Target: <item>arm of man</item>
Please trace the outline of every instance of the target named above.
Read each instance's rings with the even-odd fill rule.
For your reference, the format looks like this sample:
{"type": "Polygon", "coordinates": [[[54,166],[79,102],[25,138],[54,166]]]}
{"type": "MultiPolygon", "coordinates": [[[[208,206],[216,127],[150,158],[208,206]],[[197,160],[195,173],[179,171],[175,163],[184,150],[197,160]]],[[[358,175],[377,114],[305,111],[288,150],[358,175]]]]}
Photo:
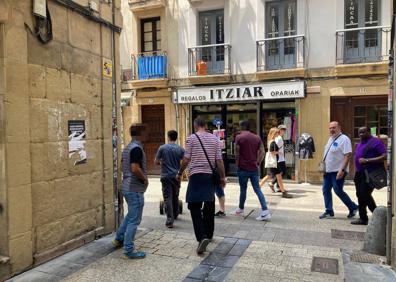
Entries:
{"type": "Polygon", "coordinates": [[[359,161],[360,164],[373,163],[381,163],[387,160],[387,151],[385,145],[381,142],[379,142],[377,146],[374,147],[375,151],[377,152],[379,156],[378,157],[368,158],[360,158],[359,161]]]}
{"type": "Polygon", "coordinates": [[[181,164],[178,174],[176,176],[177,181],[181,182],[181,176],[182,176],[184,171],[187,167],[190,162],[190,159],[186,157],[183,157],[182,162],[181,160],[181,164]]]}
{"type": "Polygon", "coordinates": [[[226,185],[225,174],[225,170],[224,163],[222,158],[221,147],[221,143],[222,142],[218,141],[216,153],[215,160],[216,160],[217,170],[220,176],[220,184],[223,189],[224,189],[226,185]]]}
{"type": "Polygon", "coordinates": [[[162,148],[160,147],[157,152],[154,162],[156,165],[160,165],[161,164],[162,154],[162,148]]]}
{"type": "Polygon", "coordinates": [[[131,170],[143,183],[147,184],[149,182],[148,181],[142,169],[141,164],[143,157],[143,153],[141,149],[140,148],[136,148],[131,151],[131,170]]]}
{"type": "Polygon", "coordinates": [[[351,142],[348,137],[342,144],[343,148],[343,152],[344,156],[341,168],[340,169],[337,174],[336,178],[337,180],[342,179],[345,175],[346,168],[348,167],[349,163],[352,153],[352,147],[351,142]]]}
{"type": "Polygon", "coordinates": [[[265,151],[263,143],[260,140],[260,146],[259,150],[258,155],[257,165],[260,166],[260,165],[263,160],[265,156],[265,151]]]}

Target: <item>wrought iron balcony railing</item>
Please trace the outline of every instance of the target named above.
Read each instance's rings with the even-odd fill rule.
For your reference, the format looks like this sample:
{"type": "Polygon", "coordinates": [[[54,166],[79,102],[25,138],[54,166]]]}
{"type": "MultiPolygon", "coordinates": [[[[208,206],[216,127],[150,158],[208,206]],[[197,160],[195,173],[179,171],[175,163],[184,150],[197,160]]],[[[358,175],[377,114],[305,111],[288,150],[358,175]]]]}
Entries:
{"type": "Polygon", "coordinates": [[[277,70],[284,69],[303,68],[305,59],[305,52],[304,35],[296,35],[294,36],[288,36],[264,39],[256,42],[257,46],[256,52],[257,60],[257,71],[277,70]]]}
{"type": "Polygon", "coordinates": [[[347,29],[336,31],[336,64],[348,64],[361,63],[378,62],[388,60],[389,56],[388,52],[390,48],[390,43],[391,27],[377,26],[372,27],[356,28],[347,29]]]}
{"type": "Polygon", "coordinates": [[[214,44],[212,45],[206,45],[193,47],[188,49],[188,58],[189,76],[200,76],[222,74],[231,74],[231,45],[227,44],[214,44]]]}
{"type": "Polygon", "coordinates": [[[131,56],[131,68],[123,69],[122,74],[123,81],[137,80],[156,79],[167,78],[167,72],[168,74],[167,65],[167,57],[166,52],[156,51],[154,52],[146,52],[131,56]]]}

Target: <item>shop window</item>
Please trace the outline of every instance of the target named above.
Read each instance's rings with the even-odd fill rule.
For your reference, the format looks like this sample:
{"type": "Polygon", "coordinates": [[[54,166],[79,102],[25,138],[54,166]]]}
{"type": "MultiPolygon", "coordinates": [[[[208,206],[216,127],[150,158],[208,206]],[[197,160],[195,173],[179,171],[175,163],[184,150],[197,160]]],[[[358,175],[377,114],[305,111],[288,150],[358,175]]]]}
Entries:
{"type": "Polygon", "coordinates": [[[381,41],[382,29],[378,28],[371,28],[380,26],[379,10],[380,6],[380,0],[345,0],[345,15],[344,19],[345,23],[345,29],[353,29],[353,30],[345,32],[344,47],[344,61],[347,63],[357,63],[365,61],[376,61],[380,59],[381,47],[381,41]]]}
{"type": "Polygon", "coordinates": [[[149,52],[160,51],[161,49],[161,22],[159,17],[156,18],[144,19],[141,20],[141,51],[144,52],[149,52]]]}

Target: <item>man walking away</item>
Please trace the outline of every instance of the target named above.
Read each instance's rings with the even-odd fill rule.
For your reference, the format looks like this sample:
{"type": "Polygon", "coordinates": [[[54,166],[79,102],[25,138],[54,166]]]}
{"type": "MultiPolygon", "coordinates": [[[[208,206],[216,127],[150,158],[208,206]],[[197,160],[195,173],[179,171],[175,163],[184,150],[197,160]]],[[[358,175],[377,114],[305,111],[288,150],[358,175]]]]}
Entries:
{"type": "Polygon", "coordinates": [[[361,141],[357,146],[355,154],[355,165],[356,171],[354,179],[359,207],[359,218],[351,222],[351,224],[358,225],[368,225],[367,206],[372,213],[376,209],[376,204],[372,196],[373,188],[368,181],[366,173],[371,172],[384,166],[384,162],[387,157],[387,152],[385,146],[381,140],[371,135],[368,127],[365,126],[358,129],[358,133],[361,141]]]}
{"type": "Polygon", "coordinates": [[[260,188],[258,169],[260,164],[264,157],[265,152],[263,144],[259,136],[249,131],[250,127],[248,121],[240,121],[241,133],[236,136],[235,146],[236,154],[236,161],[238,168],[237,172],[240,186],[240,192],[239,207],[232,213],[236,215],[243,215],[244,211],[244,206],[246,199],[247,185],[249,178],[255,192],[261,204],[261,210],[260,215],[255,219],[261,221],[266,220],[270,220],[271,216],[267,207],[265,198],[260,188]]]}
{"type": "Polygon", "coordinates": [[[173,228],[174,220],[178,217],[179,205],[179,198],[180,182],[176,180],[177,173],[180,168],[180,163],[183,158],[184,154],[184,149],[177,145],[176,142],[178,134],[175,130],[171,130],[167,132],[168,140],[168,144],[162,145],[157,152],[155,159],[155,164],[161,165],[161,175],[162,191],[164,200],[166,215],[167,217],[165,225],[169,228],[173,228]]]}
{"type": "Polygon", "coordinates": [[[212,134],[205,131],[206,121],[198,117],[194,121],[194,127],[195,133],[189,136],[186,142],[186,151],[177,178],[180,181],[183,172],[188,165],[189,167],[189,181],[187,189],[186,198],[191,215],[196,239],[199,243],[197,249],[197,254],[201,254],[206,251],[206,248],[213,236],[214,228],[215,196],[214,198],[215,187],[213,179],[213,170],[217,165],[217,170],[220,175],[220,184],[223,189],[225,186],[225,179],[224,164],[222,158],[220,140],[212,134]]]}
{"type": "Polygon", "coordinates": [[[113,245],[116,247],[124,246],[124,254],[126,258],[133,259],[140,259],[145,258],[146,254],[135,250],[134,239],[136,234],[137,228],[141,221],[142,217],[144,202],[144,193],[147,189],[148,183],[146,165],[146,157],[143,148],[142,142],[146,142],[146,127],[142,124],[133,124],[130,128],[130,133],[132,140],[127,147],[123,150],[122,157],[122,170],[123,174],[122,187],[122,193],[128,205],[128,212],[119,228],[113,241],[113,245]]]}
{"type": "Polygon", "coordinates": [[[324,154],[325,170],[324,174],[323,189],[325,208],[325,212],[318,217],[321,219],[334,217],[332,197],[332,187],[336,194],[347,207],[349,211],[347,218],[351,218],[355,216],[358,210],[358,206],[354,203],[343,189],[345,178],[349,170],[348,166],[352,150],[351,142],[349,138],[341,132],[341,127],[337,121],[332,121],[329,126],[330,137],[325,147],[324,154]]]}

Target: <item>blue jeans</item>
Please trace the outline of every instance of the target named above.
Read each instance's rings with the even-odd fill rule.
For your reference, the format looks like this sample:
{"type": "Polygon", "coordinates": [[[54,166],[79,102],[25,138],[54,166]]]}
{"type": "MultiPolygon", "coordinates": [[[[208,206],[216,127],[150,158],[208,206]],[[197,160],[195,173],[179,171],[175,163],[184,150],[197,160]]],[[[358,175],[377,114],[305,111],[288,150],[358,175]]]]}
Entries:
{"type": "Polygon", "coordinates": [[[139,192],[123,192],[122,193],[128,205],[128,212],[118,230],[116,234],[116,240],[120,241],[124,243],[124,251],[126,254],[134,252],[134,239],[136,234],[137,228],[140,223],[142,219],[142,216],[144,204],[144,194],[139,192]]]}
{"type": "Polygon", "coordinates": [[[327,213],[334,214],[333,208],[332,195],[332,187],[335,193],[348,208],[350,212],[351,211],[356,210],[358,207],[350,198],[343,189],[345,177],[341,179],[337,180],[336,178],[337,172],[324,173],[323,191],[325,206],[327,213]]]}
{"type": "Polygon", "coordinates": [[[239,169],[237,173],[239,181],[240,189],[239,209],[244,209],[244,205],[246,200],[247,186],[248,181],[250,178],[250,181],[256,194],[257,195],[261,205],[261,209],[263,210],[267,210],[267,207],[265,198],[263,194],[259,185],[259,178],[258,171],[249,171],[241,170],[239,169]]]}

